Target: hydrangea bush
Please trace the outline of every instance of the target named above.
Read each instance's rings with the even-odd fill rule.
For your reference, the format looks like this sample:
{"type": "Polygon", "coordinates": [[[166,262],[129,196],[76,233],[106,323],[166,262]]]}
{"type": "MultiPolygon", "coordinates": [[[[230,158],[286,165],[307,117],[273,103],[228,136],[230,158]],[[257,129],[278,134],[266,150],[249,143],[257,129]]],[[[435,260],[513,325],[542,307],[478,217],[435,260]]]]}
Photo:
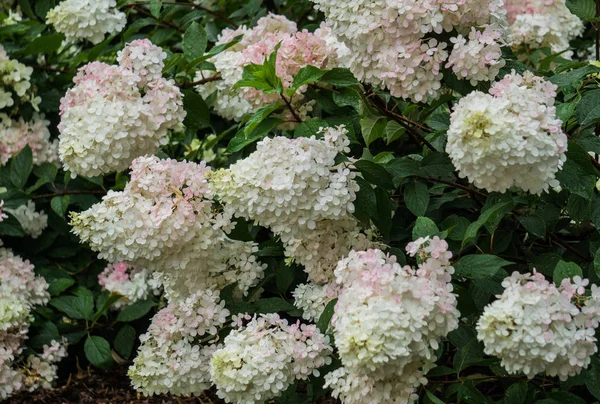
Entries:
{"type": "Polygon", "coordinates": [[[222,401],[236,404],[338,402],[350,404],[379,403],[591,403],[600,401],[600,360],[597,337],[600,315],[600,1],[588,0],[364,0],[116,1],[0,0],[0,399],[62,384],[81,367],[127,367],[132,387],[141,394],[200,395],[209,389],[222,401]]]}

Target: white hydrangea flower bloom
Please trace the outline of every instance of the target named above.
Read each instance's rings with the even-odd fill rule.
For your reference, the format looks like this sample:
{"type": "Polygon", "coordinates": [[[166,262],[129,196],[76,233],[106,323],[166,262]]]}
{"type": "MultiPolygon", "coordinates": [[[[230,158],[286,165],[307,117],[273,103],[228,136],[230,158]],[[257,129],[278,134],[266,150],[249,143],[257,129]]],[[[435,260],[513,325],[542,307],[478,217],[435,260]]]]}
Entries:
{"type": "Polygon", "coordinates": [[[288,324],[286,320],[282,319],[275,313],[253,318],[245,327],[233,331],[225,338],[223,347],[215,352],[210,363],[211,380],[217,386],[217,395],[228,403],[245,404],[258,404],[278,396],[284,391],[297,379],[305,379],[312,375],[319,376],[318,368],[331,362],[330,356],[333,350],[329,343],[329,339],[318,330],[315,325],[288,324]]]}
{"type": "Polygon", "coordinates": [[[110,192],[104,197],[102,202],[79,214],[74,214],[72,218],[73,231],[95,251],[99,251],[99,257],[112,262],[126,261],[132,265],[147,269],[157,275],[169,293],[184,296],[196,290],[209,287],[219,289],[236,281],[239,293],[245,293],[261,279],[266,266],[258,262],[253,254],[259,249],[255,243],[232,240],[225,235],[233,228],[229,215],[213,212],[212,193],[208,186],[206,177],[209,171],[204,162],[198,164],[159,159],[155,157],[139,157],[132,164],[131,179],[123,192],[110,192]]]}
{"type": "Polygon", "coordinates": [[[125,27],[127,20],[125,13],[121,12],[116,8],[117,4],[116,0],[63,0],[54,8],[47,13],[46,19],[48,23],[53,25],[57,32],[63,33],[68,41],[88,40],[94,44],[98,44],[104,40],[106,34],[117,34],[125,27]]]}
{"type": "Polygon", "coordinates": [[[207,290],[196,292],[186,298],[172,299],[167,306],[155,315],[147,333],[139,337],[142,343],[133,364],[128,373],[136,390],[146,395],[169,393],[177,395],[199,394],[210,387],[209,361],[215,350],[222,347],[211,342],[204,346],[195,342],[199,339],[217,335],[218,329],[225,325],[229,312],[225,307],[225,302],[219,300],[219,293],[207,290]]]}
{"type": "Polygon", "coordinates": [[[302,317],[307,320],[317,322],[328,303],[337,297],[339,289],[338,285],[334,283],[322,285],[310,282],[308,283],[298,285],[292,293],[294,300],[294,305],[303,311],[302,317]]]}
{"type": "Polygon", "coordinates": [[[5,208],[4,211],[14,216],[20,223],[25,233],[32,237],[34,239],[38,238],[47,227],[48,225],[48,215],[43,211],[37,212],[35,209],[36,207],[34,202],[30,200],[25,204],[19,206],[15,209],[11,209],[5,208]]]}
{"type": "Polygon", "coordinates": [[[446,149],[461,178],[467,178],[477,186],[492,192],[505,192],[513,186],[535,194],[539,194],[559,184],[555,176],[566,160],[567,138],[561,129],[562,122],[556,118],[556,109],[554,105],[556,86],[528,72],[521,76],[514,72],[492,86],[488,95],[476,90],[460,100],[452,113],[446,149]]]}
{"type": "Polygon", "coordinates": [[[418,268],[402,267],[396,263],[395,257],[386,255],[382,250],[352,251],[347,258],[341,259],[335,272],[340,289],[332,324],[336,345],[344,367],[326,376],[326,385],[333,389],[335,397],[346,403],[361,403],[367,397],[374,402],[388,403],[403,402],[414,402],[417,398],[416,389],[427,382],[424,375],[435,364],[435,351],[439,346],[439,341],[458,326],[459,313],[457,309],[456,295],[452,293],[451,276],[454,270],[449,261],[452,255],[448,250],[448,244],[436,236],[432,239],[424,238],[409,244],[407,250],[411,256],[418,255],[418,268]]]}
{"type": "Polygon", "coordinates": [[[61,101],[61,112],[59,153],[65,169],[70,171],[72,176],[80,175],[93,176],[126,169],[136,157],[156,153],[166,142],[167,131],[177,127],[185,117],[181,92],[175,84],[159,76],[166,53],[146,40],[130,42],[119,55],[121,66],[112,66],[99,62],[93,62],[81,68],[74,79],[75,87],[69,90],[61,101]]]}
{"type": "Polygon", "coordinates": [[[596,285],[592,289],[592,296],[585,298],[582,293],[589,282],[578,277],[572,281],[566,278],[558,288],[551,282],[546,281],[543,275],[535,272],[531,274],[522,274],[516,272],[503,280],[502,285],[505,289],[498,299],[486,307],[477,324],[477,336],[484,344],[486,354],[500,357],[502,366],[511,374],[522,372],[530,378],[540,373],[544,373],[549,376],[558,376],[562,381],[581,372],[590,362],[590,357],[597,352],[595,333],[600,317],[600,293],[596,285]],[[582,295],[585,301],[584,306],[580,308],[572,297],[576,295],[582,295]]]}

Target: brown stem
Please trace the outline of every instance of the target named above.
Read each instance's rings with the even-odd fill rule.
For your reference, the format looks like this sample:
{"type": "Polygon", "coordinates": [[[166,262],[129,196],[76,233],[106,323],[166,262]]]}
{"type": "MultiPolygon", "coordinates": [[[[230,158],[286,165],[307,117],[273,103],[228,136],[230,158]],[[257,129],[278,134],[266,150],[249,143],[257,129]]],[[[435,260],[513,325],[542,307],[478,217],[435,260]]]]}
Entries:
{"type": "Polygon", "coordinates": [[[418,143],[421,143],[427,146],[431,151],[437,151],[437,149],[418,132],[419,131],[414,130],[414,126],[424,131],[431,132],[431,129],[426,127],[403,116],[388,109],[386,104],[384,100],[377,96],[372,94],[373,103],[377,109],[391,118],[397,122],[406,129],[408,134],[418,143]]]}
{"type": "MultiPolygon", "coordinates": [[[[163,4],[170,5],[186,6],[189,7],[204,11],[224,21],[233,26],[238,26],[235,22],[221,13],[202,6],[191,3],[181,2],[163,2],[163,4]]],[[[143,0],[138,2],[130,3],[124,5],[123,7],[134,7],[144,5],[148,5],[151,3],[143,0]]]]}
{"type": "Polygon", "coordinates": [[[222,78],[218,73],[217,75],[192,82],[183,83],[179,85],[179,87],[184,88],[189,88],[198,85],[206,84],[207,83],[217,81],[222,79],[222,78]]]}
{"type": "Polygon", "coordinates": [[[69,70],[51,67],[51,66],[31,65],[30,67],[34,68],[32,69],[43,70],[48,71],[61,73],[64,74],[69,73],[69,70]]]}
{"type": "Polygon", "coordinates": [[[302,119],[300,117],[294,109],[291,104],[290,100],[289,100],[282,94],[281,93],[281,97],[285,103],[287,107],[290,111],[296,122],[301,123],[302,123],[302,119]]]}
{"type": "Polygon", "coordinates": [[[64,191],[58,191],[54,193],[38,195],[32,197],[33,200],[39,199],[48,198],[59,196],[69,195],[90,194],[101,195],[105,195],[106,193],[105,191],[97,190],[75,190],[71,191],[67,190],[62,190],[64,191]]]}
{"type": "Polygon", "coordinates": [[[470,194],[479,196],[485,199],[487,199],[488,195],[477,190],[461,184],[450,181],[439,179],[434,177],[420,176],[414,176],[416,177],[428,180],[429,181],[444,184],[449,185],[462,190],[469,192],[470,194]]]}
{"type": "Polygon", "coordinates": [[[587,261],[587,257],[580,252],[572,246],[564,241],[554,234],[552,233],[548,233],[549,236],[552,241],[562,247],[581,258],[582,260],[587,261]]]}

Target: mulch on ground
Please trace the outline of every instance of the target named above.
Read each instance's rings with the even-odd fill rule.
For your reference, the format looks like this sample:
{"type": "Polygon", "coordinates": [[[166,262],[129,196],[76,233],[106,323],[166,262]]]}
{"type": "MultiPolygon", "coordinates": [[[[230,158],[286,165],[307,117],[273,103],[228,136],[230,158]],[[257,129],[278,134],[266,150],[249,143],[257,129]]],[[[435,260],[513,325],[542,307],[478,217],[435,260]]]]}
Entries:
{"type": "Polygon", "coordinates": [[[73,374],[59,386],[52,390],[40,390],[33,393],[20,393],[6,400],[6,404],[27,404],[31,403],[54,404],[136,404],[218,404],[225,403],[216,397],[211,391],[202,396],[186,398],[167,395],[145,397],[139,394],[131,387],[126,368],[118,368],[108,371],[98,370],[88,371],[81,371],[77,374],[73,374]]]}

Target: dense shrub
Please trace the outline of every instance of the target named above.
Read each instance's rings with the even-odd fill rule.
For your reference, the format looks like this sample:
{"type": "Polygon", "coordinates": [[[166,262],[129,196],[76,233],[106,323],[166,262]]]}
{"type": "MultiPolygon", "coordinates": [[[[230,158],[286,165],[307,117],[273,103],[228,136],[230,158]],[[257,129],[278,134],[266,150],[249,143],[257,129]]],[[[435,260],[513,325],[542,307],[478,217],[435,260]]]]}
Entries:
{"type": "Polygon", "coordinates": [[[600,5],[591,0],[412,0],[378,1],[319,0],[161,1],[0,0],[0,397],[51,386],[81,365],[109,369],[127,364],[133,388],[144,394],[194,395],[213,388],[219,397],[230,403],[309,403],[329,395],[345,403],[586,403],[600,400],[600,361],[596,334],[600,323],[600,132],[600,5]]]}

